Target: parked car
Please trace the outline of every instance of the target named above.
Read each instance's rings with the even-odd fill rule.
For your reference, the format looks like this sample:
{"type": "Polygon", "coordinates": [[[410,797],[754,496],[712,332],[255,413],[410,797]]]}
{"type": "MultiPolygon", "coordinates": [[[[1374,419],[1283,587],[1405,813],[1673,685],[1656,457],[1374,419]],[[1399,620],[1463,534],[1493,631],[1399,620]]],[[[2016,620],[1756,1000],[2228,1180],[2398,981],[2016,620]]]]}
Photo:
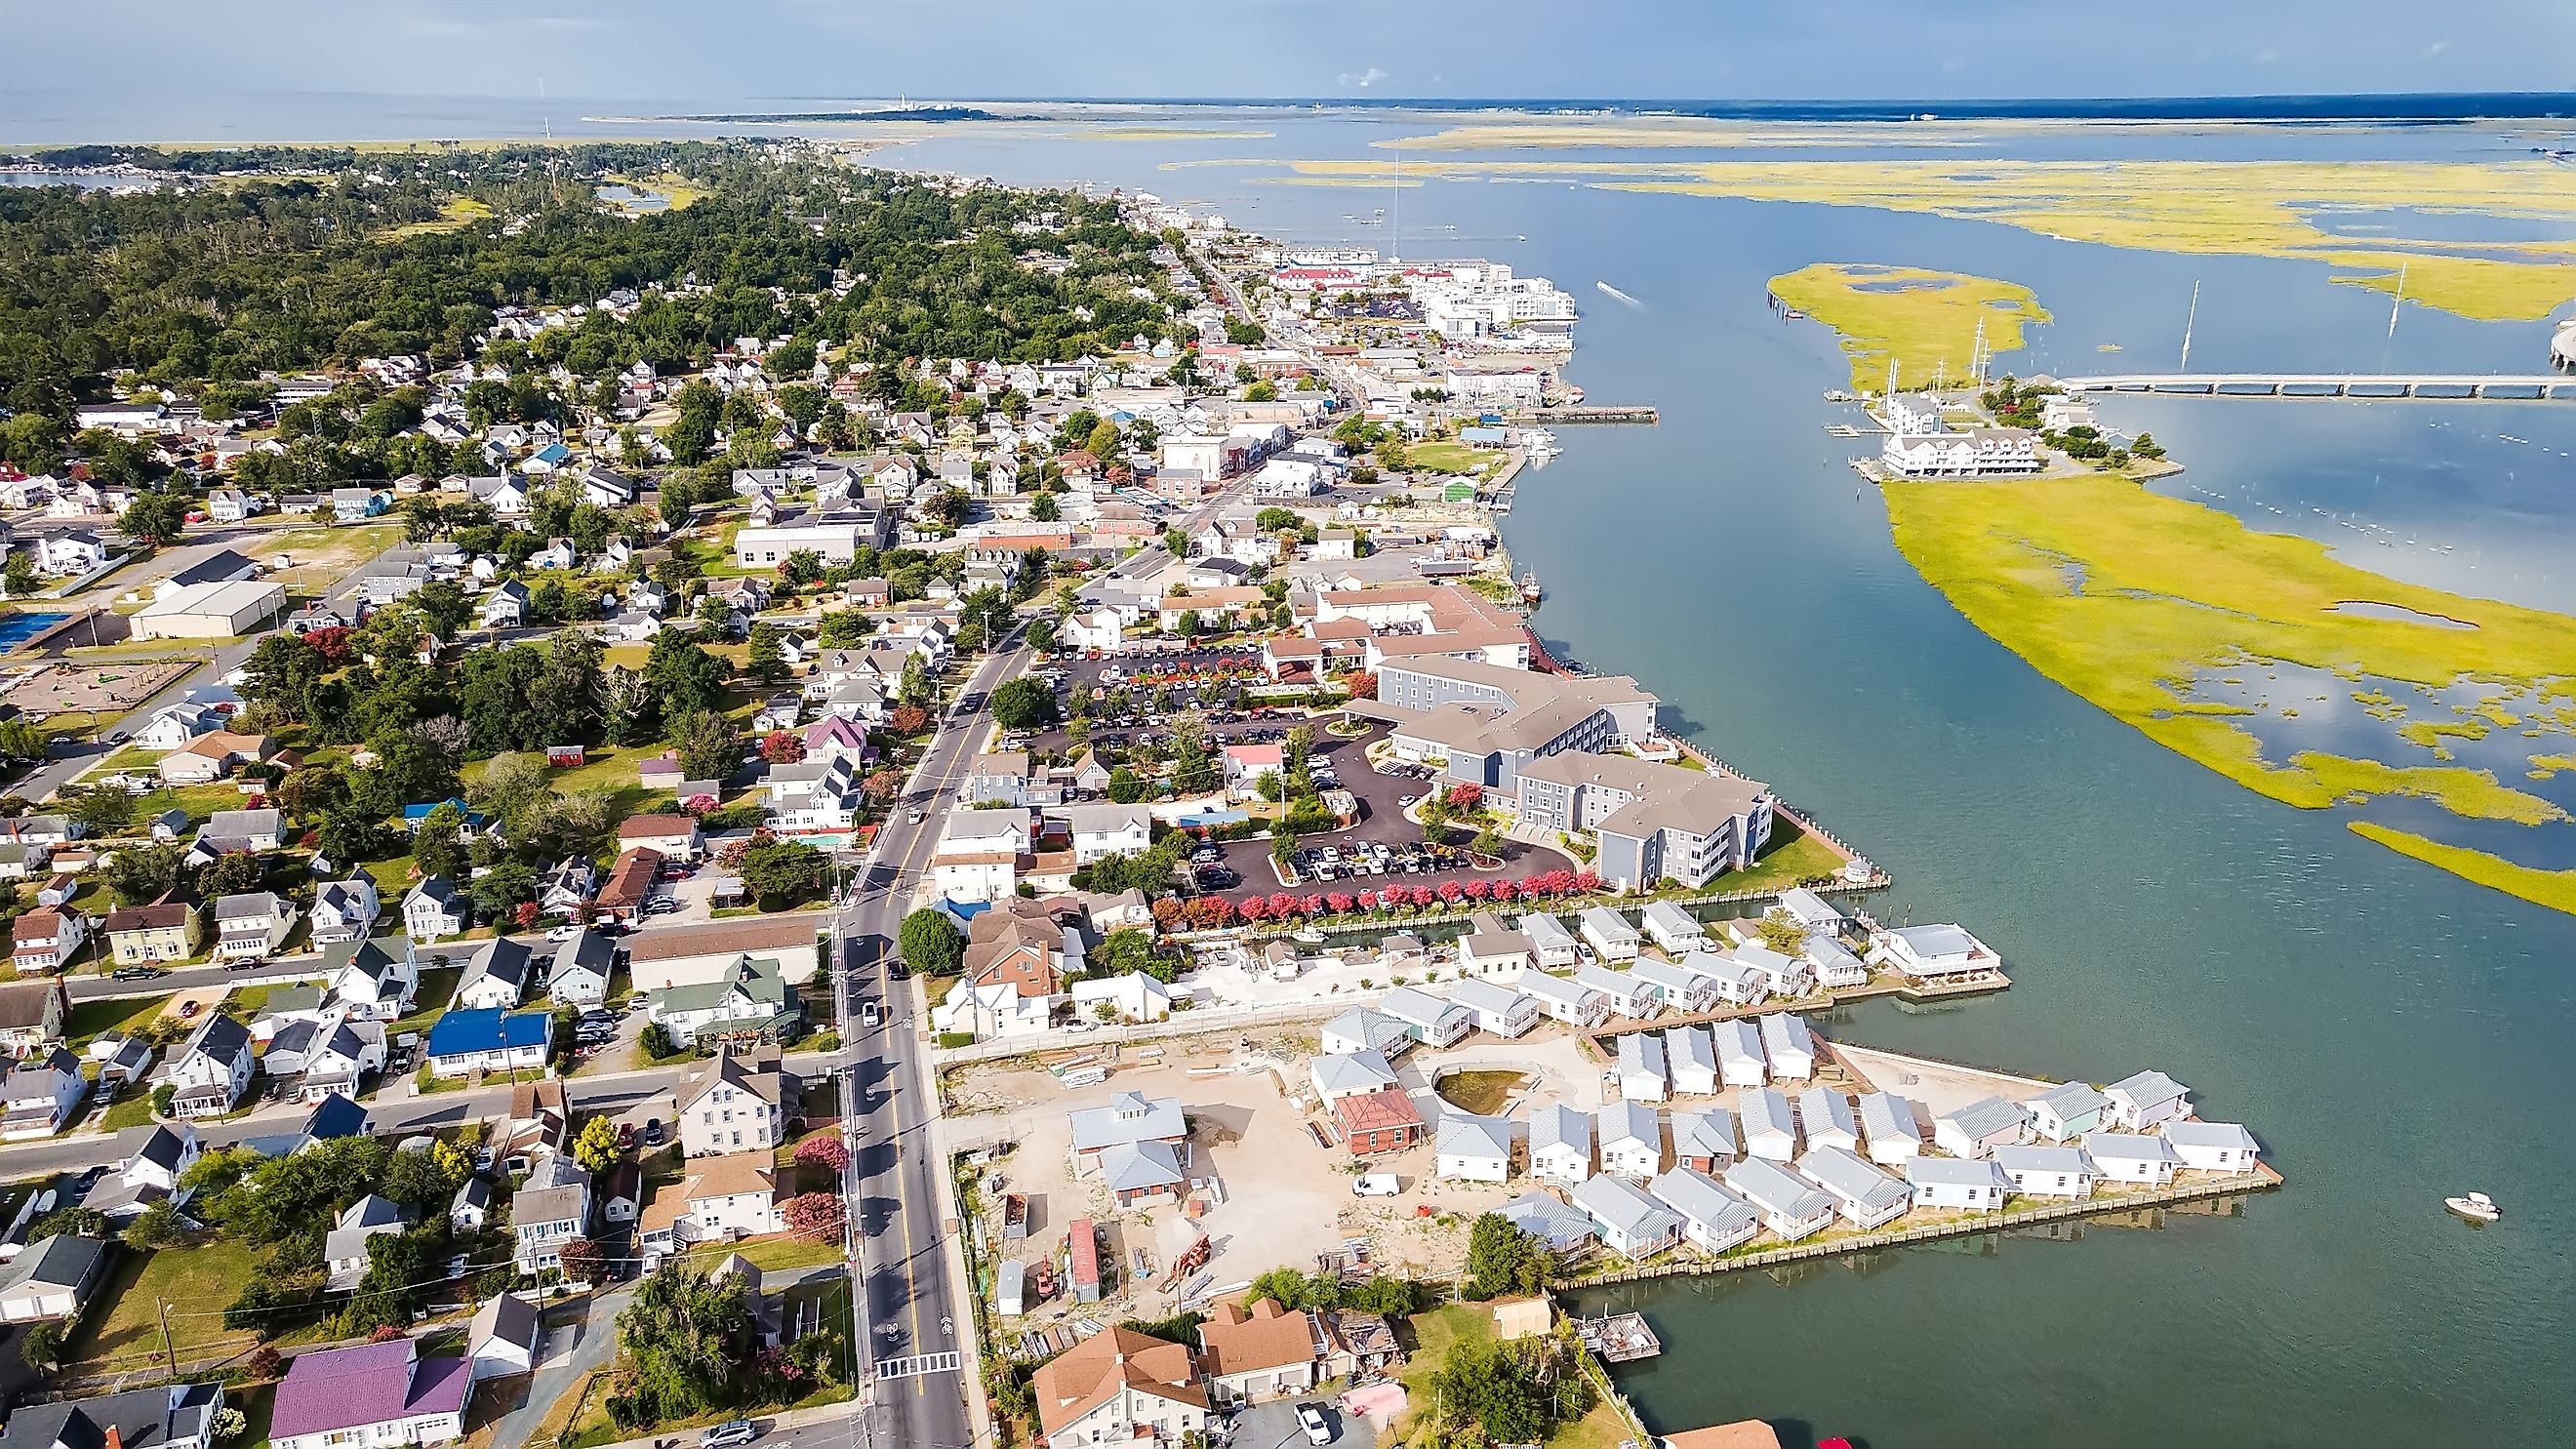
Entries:
{"type": "Polygon", "coordinates": [[[1310,1443],[1319,1446],[1329,1444],[1334,1438],[1333,1431],[1318,1407],[1313,1404],[1299,1404],[1296,1409],[1298,1421],[1310,1443]]]}
{"type": "Polygon", "coordinates": [[[164,974],[160,968],[148,966],[131,966],[118,969],[110,974],[114,980],[148,980],[164,974]]]}
{"type": "Polygon", "coordinates": [[[751,1420],[730,1420],[709,1428],[702,1433],[700,1441],[701,1449],[731,1449],[751,1442],[758,1437],[758,1428],[751,1420]]]}

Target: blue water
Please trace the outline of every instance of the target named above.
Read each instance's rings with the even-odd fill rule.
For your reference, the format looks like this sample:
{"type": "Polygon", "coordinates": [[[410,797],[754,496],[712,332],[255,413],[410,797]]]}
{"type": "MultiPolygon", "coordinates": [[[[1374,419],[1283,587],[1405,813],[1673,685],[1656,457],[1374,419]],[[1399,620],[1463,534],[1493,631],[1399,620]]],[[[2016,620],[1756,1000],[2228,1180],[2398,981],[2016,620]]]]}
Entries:
{"type": "Polygon", "coordinates": [[[0,653],[15,648],[69,616],[59,613],[40,613],[20,611],[0,612],[0,653]]]}

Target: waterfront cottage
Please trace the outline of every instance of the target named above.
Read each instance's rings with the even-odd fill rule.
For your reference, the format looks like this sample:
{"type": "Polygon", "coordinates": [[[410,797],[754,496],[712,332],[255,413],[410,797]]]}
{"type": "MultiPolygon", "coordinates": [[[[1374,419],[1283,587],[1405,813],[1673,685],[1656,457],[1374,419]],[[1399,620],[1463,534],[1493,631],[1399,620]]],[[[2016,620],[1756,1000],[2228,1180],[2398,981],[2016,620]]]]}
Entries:
{"type": "Polygon", "coordinates": [[[1701,1169],[1679,1165],[1655,1178],[1648,1190],[1681,1218],[1683,1237],[1702,1252],[1721,1254],[1750,1240],[1763,1227],[1759,1213],[1701,1169]]]}
{"type": "Polygon", "coordinates": [[[1582,1030],[1592,1030],[1606,1020],[1610,1011],[1610,1000],[1607,995],[1576,980],[1554,977],[1542,973],[1523,976],[1520,989],[1536,1002],[1547,1017],[1582,1030]]]}
{"type": "Polygon", "coordinates": [[[1402,986],[1390,990],[1380,1002],[1379,1011],[1400,1021],[1414,1041],[1436,1048],[1448,1048],[1473,1031],[1476,1024],[1473,1012],[1417,988],[1402,986]]]}
{"type": "Polygon", "coordinates": [[[1911,1189],[1844,1147],[1814,1145],[1798,1162],[1799,1171],[1833,1198],[1837,1213],[1855,1228],[1866,1232],[1883,1226],[1905,1213],[1913,1203],[1911,1189]]]}
{"type": "Polygon", "coordinates": [[[1835,1217],[1835,1199],[1779,1162],[1753,1157],[1733,1165],[1724,1175],[1724,1186],[1759,1213],[1765,1227],[1787,1242],[1796,1242],[1829,1226],[1835,1217]]]}
{"type": "Polygon", "coordinates": [[[1569,1198],[1591,1219],[1604,1244],[1635,1262],[1650,1258],[1677,1245],[1683,1232],[1681,1216],[1639,1187],[1619,1178],[1604,1176],[1587,1180],[1569,1189],[1569,1198]]]}
{"type": "Polygon", "coordinates": [[[1871,936],[1867,960],[1918,981],[1953,980],[2002,969],[2001,958],[1977,938],[1957,924],[1936,924],[1879,931],[1871,936]]]}
{"type": "Polygon", "coordinates": [[[1710,1174],[1721,1172],[1740,1155],[1733,1112],[1723,1109],[1710,1109],[1696,1112],[1676,1112],[1671,1119],[1673,1158],[1677,1164],[1710,1174]]]}
{"type": "Polygon", "coordinates": [[[1902,1097],[1881,1091],[1861,1095],[1857,1101],[1858,1116],[1870,1160],[1882,1166],[1899,1166],[1921,1153],[1922,1143],[1913,1103],[1902,1097]]]}
{"type": "Polygon", "coordinates": [[[2083,1149],[2107,1180],[2161,1186],[2171,1184],[2182,1159],[2165,1137],[2096,1132],[2084,1137],[2083,1149]]]}
{"type": "Polygon", "coordinates": [[[2103,1110],[2108,1106],[2108,1098],[2084,1083],[2070,1081],[2025,1102],[2036,1138],[2054,1143],[2085,1135],[2098,1128],[2103,1110]]]}
{"type": "MultiPolygon", "coordinates": [[[[1591,1218],[1544,1192],[1533,1192],[1493,1210],[1552,1253],[1569,1256],[1583,1249],[1595,1236],[1591,1218]]],[[[1546,1320],[1542,1314],[1537,1328],[1530,1331],[1544,1331],[1546,1320]]],[[[1545,1298],[1521,1301],[1545,1306],[1545,1298]]]]}
{"type": "Polygon", "coordinates": [[[1869,971],[1862,959],[1838,940],[1828,936],[1818,935],[1809,937],[1800,957],[1812,970],[1818,986],[1830,990],[1848,990],[1868,985],[1869,971]]]}
{"type": "Polygon", "coordinates": [[[1618,912],[1607,907],[1598,906],[1584,909],[1578,916],[1578,928],[1583,939],[1589,943],[1603,961],[1632,960],[1638,955],[1641,939],[1640,933],[1618,912]]]}
{"type": "Polygon", "coordinates": [[[1723,1084],[1736,1087],[1761,1087],[1769,1081],[1767,1058],[1763,1050],[1759,1029],[1751,1020],[1738,1019],[1713,1023],[1710,1029],[1723,1084]]]}
{"type": "Polygon", "coordinates": [[[1441,1116],[1436,1137],[1436,1175],[1443,1179],[1501,1183],[1508,1179],[1512,1153],[1513,1124],[1506,1118],[1451,1112],[1441,1116]]]}
{"type": "Polygon", "coordinates": [[[1551,1102],[1536,1108],[1530,1120],[1529,1169],[1534,1178],[1578,1184],[1593,1175],[1593,1117],[1566,1104],[1551,1102]]]}
{"type": "Polygon", "coordinates": [[[1632,1102],[1660,1102],[1668,1096],[1668,1076],[1662,1040],[1654,1032],[1629,1032],[1619,1037],[1617,1075],[1622,1095],[1632,1102]]]}
{"type": "Polygon", "coordinates": [[[1802,1018],[1788,1013],[1772,1013],[1759,1018],[1763,1048],[1772,1080],[1802,1081],[1814,1076],[1816,1061],[1814,1038],[1802,1018]]]}
{"type": "Polygon", "coordinates": [[[1801,957],[1792,957],[1758,944],[1738,945],[1732,954],[1736,963],[1754,973],[1766,995],[1803,999],[1815,989],[1814,969],[1801,957]]]}
{"type": "Polygon", "coordinates": [[[1688,1014],[1700,1014],[1713,1009],[1719,999],[1716,985],[1705,977],[1679,964],[1642,958],[1631,969],[1631,977],[1656,987],[1667,1007],[1688,1014]]]}
{"type": "Polygon", "coordinates": [[[1605,1104],[1594,1116],[1601,1172],[1642,1178],[1650,1178],[1664,1167],[1662,1124],[1655,1110],[1636,1101],[1605,1104]]]}
{"type": "Polygon", "coordinates": [[[2079,1199],[2089,1196],[2100,1171],[2080,1147],[2006,1144],[1995,1147],[1990,1158],[2012,1182],[2017,1195],[2079,1199]]]}
{"type": "Polygon", "coordinates": [[[1612,1014],[1641,1021],[1658,1013],[1661,1000],[1661,990],[1652,982],[1638,978],[1632,972],[1608,969],[1598,965],[1588,964],[1579,968],[1571,979],[1573,983],[1601,994],[1612,1014]]]}
{"type": "Polygon", "coordinates": [[[2165,1137],[2180,1157],[2183,1168],[2231,1174],[2252,1173],[2258,1165],[2261,1149],[2251,1133],[2240,1124],[2191,1121],[2169,1121],[2165,1126],[2165,1137]]]}
{"type": "Polygon", "coordinates": [[[1992,1161],[1923,1156],[1910,1157],[1904,1168],[1916,1207],[1937,1210],[2000,1211],[2013,1188],[2010,1179],[1992,1161]]]}
{"type": "Polygon", "coordinates": [[[1692,951],[1680,964],[1683,969],[1707,982],[1707,995],[1714,1003],[1733,1006],[1748,1005],[1761,1000],[1769,993],[1765,978],[1749,966],[1711,950],[1692,951]]]}
{"type": "Polygon", "coordinates": [[[1991,1096],[1976,1100],[1935,1119],[1934,1145],[1954,1157],[1971,1159],[1987,1157],[1996,1147],[2023,1143],[2027,1137],[2027,1114],[2019,1104],[1991,1096]]]}
{"type": "Polygon", "coordinates": [[[1532,961],[1533,948],[1529,937],[1521,932],[1505,930],[1492,914],[1480,912],[1471,918],[1471,931],[1459,941],[1459,967],[1463,976],[1516,982],[1532,961]]]}
{"type": "Polygon", "coordinates": [[[1789,1099],[1781,1092],[1768,1088],[1755,1088],[1740,1092],[1738,1099],[1746,1153],[1750,1156],[1783,1163],[1795,1159],[1797,1146],[1796,1127],[1789,1099]]]}
{"type": "Polygon", "coordinates": [[[1663,1033],[1666,1056],[1673,1092],[1686,1095],[1714,1095],[1720,1088],[1719,1070],[1710,1031],[1704,1027],[1685,1026],[1669,1028],[1663,1033]]]}
{"type": "Polygon", "coordinates": [[[1678,956],[1705,943],[1706,933],[1702,923],[1677,906],[1665,901],[1657,901],[1646,906],[1642,913],[1642,929],[1667,953],[1678,956]]]}
{"type": "Polygon", "coordinates": [[[1855,1151],[1861,1143],[1858,1124],[1849,1101],[1839,1091],[1819,1086],[1801,1093],[1796,1100],[1802,1134],[1810,1150],[1824,1145],[1855,1151]]]}
{"type": "Polygon", "coordinates": [[[1477,1028],[1499,1037],[1513,1038],[1523,1035],[1535,1026],[1541,1015],[1540,1003],[1535,997],[1485,980],[1469,979],[1458,982],[1451,992],[1451,1005],[1468,1010],[1477,1028]]]}
{"type": "Polygon", "coordinates": [[[1554,916],[1544,913],[1528,913],[1519,918],[1520,931],[1528,938],[1535,961],[1543,969],[1564,970],[1573,968],[1580,961],[1580,952],[1575,938],[1554,916]]]}
{"type": "Polygon", "coordinates": [[[2160,1071],[2145,1070],[2110,1086],[2103,1091],[2107,1103],[2101,1125],[2129,1132],[2141,1132],[2173,1119],[2190,1115],[2189,1090],[2160,1071]]]}

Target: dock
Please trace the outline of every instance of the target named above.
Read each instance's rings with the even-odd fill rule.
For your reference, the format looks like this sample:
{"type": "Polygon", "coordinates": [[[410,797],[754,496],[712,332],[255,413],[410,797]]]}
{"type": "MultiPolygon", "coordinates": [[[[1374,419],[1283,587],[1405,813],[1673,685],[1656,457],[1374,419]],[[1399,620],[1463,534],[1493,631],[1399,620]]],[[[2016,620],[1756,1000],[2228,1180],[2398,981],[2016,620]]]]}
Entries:
{"type": "Polygon", "coordinates": [[[1605,1363],[1624,1363],[1660,1355],[1662,1345],[1642,1316],[1633,1312],[1576,1321],[1577,1333],[1584,1346],[1605,1363]]]}
{"type": "Polygon", "coordinates": [[[1517,410],[1504,414],[1504,422],[1524,426],[1562,423],[1577,424],[1637,424],[1652,425],[1659,422],[1659,409],[1651,405],[1572,405],[1538,410],[1517,410]]]}

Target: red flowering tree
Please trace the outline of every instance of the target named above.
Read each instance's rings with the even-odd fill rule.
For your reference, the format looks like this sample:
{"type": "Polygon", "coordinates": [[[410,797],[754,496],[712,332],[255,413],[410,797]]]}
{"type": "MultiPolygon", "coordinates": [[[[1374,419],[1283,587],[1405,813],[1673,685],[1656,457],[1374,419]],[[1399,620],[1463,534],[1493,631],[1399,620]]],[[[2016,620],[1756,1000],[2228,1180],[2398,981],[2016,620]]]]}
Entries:
{"type": "Polygon", "coordinates": [[[1376,910],[1380,903],[1379,893],[1373,890],[1359,892],[1356,898],[1356,905],[1359,910],[1376,910]]]}
{"type": "Polygon", "coordinates": [[[1158,927],[1167,932],[1175,928],[1182,918],[1184,907],[1177,898],[1167,896],[1154,900],[1151,910],[1158,927]]]}
{"type": "Polygon", "coordinates": [[[585,1238],[565,1242],[560,1249],[561,1267],[567,1282],[598,1282],[606,1268],[606,1254],[596,1243],[585,1238]]]}
{"type": "Polygon", "coordinates": [[[1491,886],[1489,882],[1480,878],[1473,878],[1466,881],[1463,886],[1464,895],[1471,901],[1483,901],[1489,897],[1491,886]]]}
{"type": "Polygon", "coordinates": [[[1327,903],[1326,896],[1321,893],[1311,893],[1303,898],[1300,904],[1301,912],[1310,917],[1324,915],[1327,903]]]}
{"type": "Polygon", "coordinates": [[[1446,795],[1447,802],[1454,809],[1461,811],[1473,811],[1481,801],[1482,786],[1471,783],[1462,783],[1450,787],[1446,795]]]}
{"type": "Polygon", "coordinates": [[[1346,682],[1350,697],[1355,700],[1377,698],[1378,680],[1373,672],[1361,671],[1351,675],[1346,682]]]}
{"type": "Polygon", "coordinates": [[[328,626],[309,631],[302,636],[305,643],[321,655],[325,662],[336,669],[345,665],[349,661],[352,630],[343,626],[328,626]]]}
{"type": "Polygon", "coordinates": [[[1331,911],[1337,914],[1347,914],[1357,906],[1355,898],[1351,893],[1343,892],[1326,893],[1325,900],[1331,911]]]}
{"type": "Polygon", "coordinates": [[[1490,886],[1491,899],[1497,902],[1511,902],[1519,892],[1515,883],[1509,880],[1494,880],[1490,886]]]}
{"type": "Polygon", "coordinates": [[[1571,888],[1578,893],[1588,894],[1600,891],[1604,885],[1603,879],[1597,873],[1587,870],[1574,874],[1571,888]]]}
{"type": "Polygon", "coordinates": [[[1193,899],[1185,909],[1185,916],[1193,925],[1202,929],[1222,928],[1232,923],[1237,914],[1234,904],[1222,896],[1202,896],[1193,899]]]}
{"type": "Polygon", "coordinates": [[[1440,900],[1451,905],[1457,904],[1464,895],[1464,888],[1460,882],[1453,880],[1442,882],[1437,888],[1437,894],[1440,900]]]}
{"type": "Polygon", "coordinates": [[[538,903],[532,901],[518,903],[513,914],[519,929],[524,930],[533,928],[541,917],[542,911],[538,903]]]}
{"type": "Polygon", "coordinates": [[[1285,918],[1297,913],[1299,905],[1297,898],[1285,892],[1277,892],[1270,895],[1269,902],[1271,913],[1274,917],[1285,918]]]}
{"type": "Polygon", "coordinates": [[[789,1230],[807,1238],[823,1239],[839,1232],[844,1222],[846,1208],[842,1196],[832,1192],[808,1192],[789,1198],[781,1207],[782,1219],[789,1230]]]}
{"type": "Polygon", "coordinates": [[[890,712],[887,720],[888,728],[898,736],[908,737],[920,734],[929,726],[929,716],[926,710],[917,706],[901,706],[890,712]]]}
{"type": "Polygon", "coordinates": [[[798,1164],[826,1171],[836,1176],[846,1170],[850,1159],[848,1148],[837,1133],[823,1133],[808,1138],[797,1146],[792,1158],[798,1164]]]}
{"type": "Polygon", "coordinates": [[[1270,908],[1266,898],[1256,895],[1245,899],[1238,908],[1240,916],[1247,922],[1259,922],[1270,916],[1270,908]]]}
{"type": "Polygon", "coordinates": [[[800,762],[805,758],[806,748],[802,737],[787,730],[775,730],[764,736],[758,746],[761,758],[769,764],[788,764],[800,762]]]}
{"type": "Polygon", "coordinates": [[[1419,908],[1427,908],[1435,902],[1435,892],[1429,886],[1413,886],[1410,893],[1413,904],[1419,908]]]}

